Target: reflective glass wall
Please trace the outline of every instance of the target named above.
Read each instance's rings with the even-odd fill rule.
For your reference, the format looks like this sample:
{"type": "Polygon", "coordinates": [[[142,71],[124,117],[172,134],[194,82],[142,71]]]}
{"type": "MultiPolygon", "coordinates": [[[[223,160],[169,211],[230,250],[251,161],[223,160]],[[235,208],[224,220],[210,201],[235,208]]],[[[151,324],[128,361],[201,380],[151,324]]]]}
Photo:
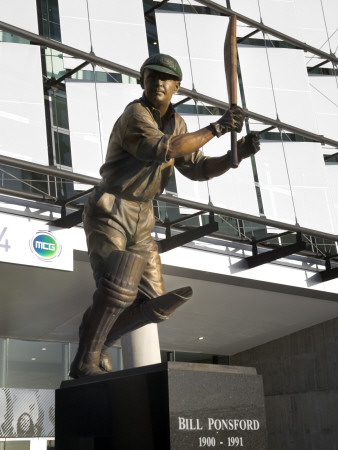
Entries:
{"type": "MultiPolygon", "coordinates": [[[[0,387],[5,388],[46,389],[57,389],[62,381],[68,379],[69,366],[75,355],[77,348],[77,344],[34,341],[27,341],[4,338],[0,340],[0,387]]],[[[122,370],[122,357],[120,348],[114,347],[110,349],[110,355],[113,362],[114,370],[122,370]]]]}

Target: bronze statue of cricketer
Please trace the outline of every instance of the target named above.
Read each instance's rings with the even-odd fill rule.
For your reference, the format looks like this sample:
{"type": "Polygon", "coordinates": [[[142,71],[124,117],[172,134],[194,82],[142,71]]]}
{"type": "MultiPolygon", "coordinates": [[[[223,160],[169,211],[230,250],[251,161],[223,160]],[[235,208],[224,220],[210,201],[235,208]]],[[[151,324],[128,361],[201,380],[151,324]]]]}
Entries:
{"type": "MultiPolygon", "coordinates": [[[[93,191],[85,206],[83,222],[87,240],[89,256],[97,287],[93,296],[93,303],[84,314],[80,328],[80,338],[78,350],[70,369],[70,376],[74,378],[107,373],[112,370],[107,349],[124,334],[152,322],[158,323],[169,318],[176,308],[191,298],[193,289],[186,287],[167,293],[164,288],[160,257],[151,233],[155,222],[151,201],[161,193],[166,186],[174,167],[191,180],[204,181],[223,174],[231,167],[229,152],[221,157],[205,157],[199,149],[211,140],[231,131],[241,132],[244,117],[243,110],[237,106],[231,107],[218,121],[189,134],[184,120],[174,109],[171,103],[172,96],[179,91],[182,74],[179,64],[173,57],[161,53],[148,58],[141,67],[141,85],[144,91],[142,97],[128,104],[123,113],[114,125],[110,138],[105,162],[100,170],[102,181],[93,191]]],[[[259,149],[259,133],[252,133],[238,141],[238,153],[239,161],[256,153],[259,149]]]]}

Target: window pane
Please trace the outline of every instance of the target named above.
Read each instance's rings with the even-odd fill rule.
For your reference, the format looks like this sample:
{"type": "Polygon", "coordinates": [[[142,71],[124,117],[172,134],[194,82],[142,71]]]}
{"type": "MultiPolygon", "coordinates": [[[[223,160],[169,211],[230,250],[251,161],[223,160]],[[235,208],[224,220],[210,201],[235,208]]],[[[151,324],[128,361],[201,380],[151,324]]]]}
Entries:
{"type": "Polygon", "coordinates": [[[52,100],[53,120],[53,125],[59,127],[67,129],[69,128],[68,118],[67,105],[66,98],[65,98],[58,96],[54,96],[52,100]]]}
{"type": "Polygon", "coordinates": [[[13,387],[29,389],[53,389],[58,387],[64,376],[62,357],[62,350],[63,344],[58,343],[25,341],[10,339],[8,346],[8,370],[6,387],[13,387]]]}
{"type": "Polygon", "coordinates": [[[55,153],[56,163],[62,165],[71,167],[72,165],[71,153],[70,146],[70,139],[69,135],[61,133],[55,132],[54,131],[55,153]]]}
{"type": "Polygon", "coordinates": [[[28,192],[45,193],[49,193],[48,177],[45,175],[31,172],[3,165],[0,165],[0,186],[5,187],[11,189],[28,192]]]}

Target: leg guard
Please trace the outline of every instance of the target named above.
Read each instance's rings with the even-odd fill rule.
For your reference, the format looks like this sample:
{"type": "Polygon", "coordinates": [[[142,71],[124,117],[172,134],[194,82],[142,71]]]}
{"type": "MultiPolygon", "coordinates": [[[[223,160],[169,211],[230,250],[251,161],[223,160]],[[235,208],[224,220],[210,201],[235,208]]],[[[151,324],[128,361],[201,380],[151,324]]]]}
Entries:
{"type": "MultiPolygon", "coordinates": [[[[111,359],[109,355],[108,348],[107,349],[106,347],[101,349],[100,360],[99,367],[106,372],[112,372],[113,370],[113,365],[111,359]]],[[[81,339],[82,334],[85,327],[86,322],[91,310],[91,306],[89,307],[88,307],[83,316],[79,329],[79,338],[81,339]]]]}
{"type": "Polygon", "coordinates": [[[79,348],[71,367],[69,375],[73,378],[104,373],[106,372],[99,368],[101,351],[109,331],[119,315],[124,309],[131,305],[137,295],[138,284],[140,280],[145,266],[145,262],[143,258],[129,252],[113,251],[110,257],[109,264],[110,270],[100,279],[97,289],[94,294],[93,303],[89,311],[86,311],[85,316],[86,316],[81,325],[79,348]]]}
{"type": "Polygon", "coordinates": [[[130,332],[150,323],[158,323],[168,319],[174,312],[177,308],[189,300],[192,296],[192,289],[189,287],[185,287],[170,292],[159,297],[148,299],[141,303],[132,305],[122,314],[118,318],[109,332],[103,348],[111,347],[123,334],[130,332]]]}

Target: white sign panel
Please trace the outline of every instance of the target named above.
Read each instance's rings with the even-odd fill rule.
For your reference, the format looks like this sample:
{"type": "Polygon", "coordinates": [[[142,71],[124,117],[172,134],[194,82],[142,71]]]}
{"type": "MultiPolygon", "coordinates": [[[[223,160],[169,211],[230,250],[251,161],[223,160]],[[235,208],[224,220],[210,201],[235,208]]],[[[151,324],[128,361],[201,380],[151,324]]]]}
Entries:
{"type": "Polygon", "coordinates": [[[69,230],[66,230],[51,226],[47,223],[41,221],[0,213],[0,261],[4,262],[69,271],[73,271],[73,247],[71,242],[69,230]]]}

